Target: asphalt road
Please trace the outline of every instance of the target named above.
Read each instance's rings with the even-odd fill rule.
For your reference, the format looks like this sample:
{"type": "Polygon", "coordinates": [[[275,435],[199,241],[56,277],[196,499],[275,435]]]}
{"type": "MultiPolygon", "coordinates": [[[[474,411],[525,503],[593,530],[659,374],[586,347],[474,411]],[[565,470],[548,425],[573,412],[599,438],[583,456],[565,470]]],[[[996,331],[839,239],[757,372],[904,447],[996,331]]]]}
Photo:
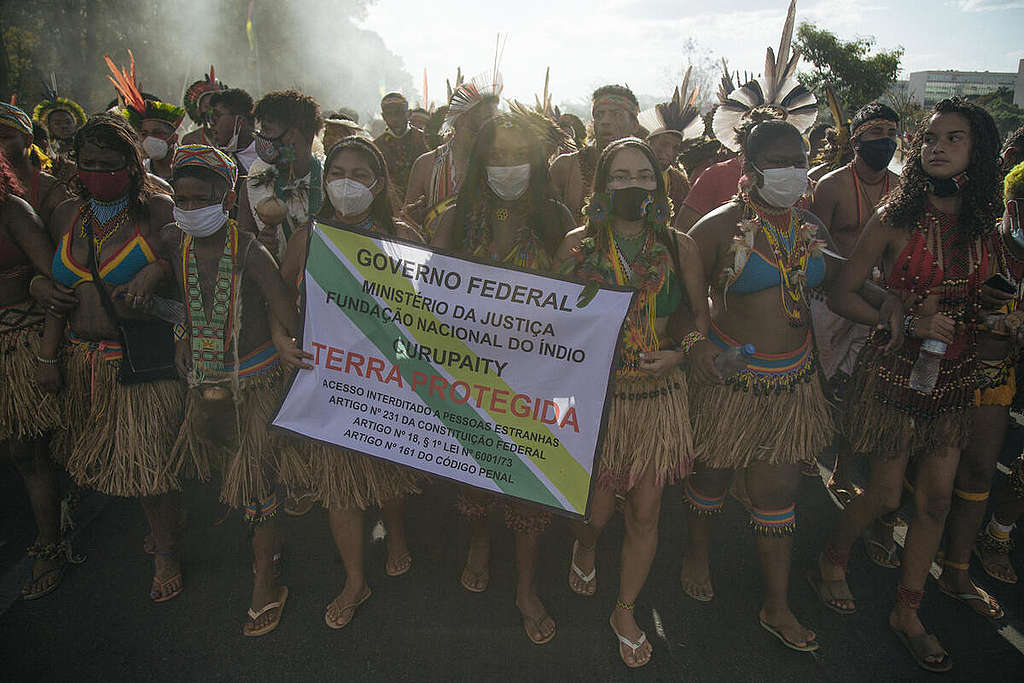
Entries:
{"type": "MultiPolygon", "coordinates": [[[[237,513],[216,527],[224,512],[212,485],[191,485],[184,498],[190,517],[184,548],[185,591],[178,598],[158,606],[147,599],[153,563],[142,551],[144,520],[138,502],[87,494],[80,510],[74,548],[89,559],[69,571],[57,593],[32,603],[14,600],[30,566],[22,551],[35,533],[20,481],[8,464],[0,468],[0,680],[292,681],[349,680],[413,681],[514,680],[547,681],[669,680],[702,681],[884,681],[941,679],[919,670],[887,627],[886,617],[895,595],[896,571],[874,567],[857,544],[851,562],[850,587],[858,599],[858,614],[842,618],[822,607],[802,578],[838,512],[820,482],[804,478],[800,493],[790,603],[801,620],[816,631],[823,648],[811,655],[788,651],[757,625],[760,585],[757,560],[744,509],[732,499],[717,524],[713,563],[716,599],[706,606],[683,597],[678,582],[685,527],[679,486],[665,490],[659,548],[649,581],[637,604],[638,619],[654,645],[653,662],[641,671],[625,670],[606,620],[615,600],[622,517],[613,518],[599,546],[597,596],[587,599],[571,594],[566,583],[570,539],[567,525],[558,519],[541,539],[540,594],[559,627],[555,640],[539,648],[526,640],[513,601],[512,537],[496,513],[493,517],[491,584],[484,594],[470,594],[457,583],[470,530],[454,510],[451,490],[439,485],[408,502],[408,526],[415,567],[402,578],[385,577],[383,544],[369,547],[369,577],[374,593],[347,628],[332,632],[323,623],[324,606],[342,589],[344,572],[320,509],[301,519],[281,518],[286,537],[284,575],[290,594],[281,624],[273,634],[255,640],[241,636],[250,590],[250,558],[245,525],[237,513]]],[[[1009,616],[998,624],[977,616],[939,593],[930,580],[921,615],[955,658],[955,669],[943,680],[1024,681],[1024,657],[1006,637],[1024,639],[1024,586],[1006,586],[990,580],[975,566],[976,580],[1000,599],[1009,616]]],[[[1019,451],[1024,431],[1014,430],[1004,459],[1019,451]]],[[[1016,558],[1016,570],[1024,576],[1023,551],[1016,558]]],[[[367,514],[367,532],[377,517],[367,514]]]]}

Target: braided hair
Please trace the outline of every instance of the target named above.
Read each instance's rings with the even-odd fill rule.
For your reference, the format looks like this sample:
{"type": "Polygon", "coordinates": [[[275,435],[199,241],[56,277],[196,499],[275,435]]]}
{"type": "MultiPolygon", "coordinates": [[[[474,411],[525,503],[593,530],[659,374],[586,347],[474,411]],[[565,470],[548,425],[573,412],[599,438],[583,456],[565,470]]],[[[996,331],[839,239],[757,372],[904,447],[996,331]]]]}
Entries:
{"type": "Polygon", "coordinates": [[[882,209],[882,218],[895,227],[911,231],[924,212],[930,178],[924,171],[921,162],[921,150],[930,120],[939,114],[956,113],[963,115],[969,123],[971,135],[971,155],[966,171],[967,181],[960,190],[962,204],[959,214],[960,231],[967,237],[981,236],[993,230],[997,219],[1002,213],[999,155],[1001,144],[999,132],[991,115],[978,105],[958,98],[948,98],[934,105],[931,116],[921,122],[913,136],[902,177],[882,209]]]}

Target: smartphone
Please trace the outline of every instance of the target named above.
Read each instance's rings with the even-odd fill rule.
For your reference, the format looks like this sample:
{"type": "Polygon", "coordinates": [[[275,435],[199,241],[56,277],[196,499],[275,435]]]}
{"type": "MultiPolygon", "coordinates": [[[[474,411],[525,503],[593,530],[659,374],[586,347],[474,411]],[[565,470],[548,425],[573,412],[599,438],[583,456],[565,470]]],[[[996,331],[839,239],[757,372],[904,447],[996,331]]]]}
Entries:
{"type": "Polygon", "coordinates": [[[1015,294],[1017,291],[1017,285],[1013,282],[1005,275],[1001,273],[998,273],[987,279],[984,284],[1008,294],[1015,294]]]}

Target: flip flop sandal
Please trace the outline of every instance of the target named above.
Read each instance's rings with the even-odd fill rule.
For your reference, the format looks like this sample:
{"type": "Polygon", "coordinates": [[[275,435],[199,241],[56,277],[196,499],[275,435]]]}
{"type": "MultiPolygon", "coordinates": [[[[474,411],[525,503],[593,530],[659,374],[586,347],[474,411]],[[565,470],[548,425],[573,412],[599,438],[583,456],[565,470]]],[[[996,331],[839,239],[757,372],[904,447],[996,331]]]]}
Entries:
{"type": "Polygon", "coordinates": [[[994,598],[978,586],[973,585],[975,592],[956,593],[945,588],[940,582],[938,586],[941,593],[970,607],[976,614],[996,620],[1002,619],[1005,615],[1004,610],[994,598]],[[979,609],[975,607],[976,602],[985,605],[986,609],[979,609]]]}
{"type": "Polygon", "coordinates": [[[355,616],[357,608],[367,601],[372,596],[372,591],[368,586],[366,594],[360,599],[343,607],[338,614],[344,615],[347,611],[349,616],[341,621],[332,621],[329,615],[329,611],[325,611],[325,622],[328,627],[334,630],[340,630],[349,624],[355,616]]]}
{"type": "Polygon", "coordinates": [[[913,637],[909,637],[903,632],[893,628],[894,632],[906,648],[920,668],[930,672],[941,673],[951,671],[953,664],[952,659],[933,634],[925,634],[913,637]],[[941,654],[943,658],[938,662],[929,662],[925,657],[941,654]]]}
{"type": "Polygon", "coordinates": [[[410,571],[412,567],[412,554],[407,552],[399,558],[397,562],[393,564],[386,563],[385,568],[386,575],[390,577],[398,577],[403,575],[410,571]],[[390,567],[397,566],[402,568],[393,571],[390,567]]]}
{"type": "Polygon", "coordinates": [[[682,571],[680,577],[680,583],[682,591],[690,598],[698,602],[706,604],[712,602],[714,597],[713,592],[713,588],[710,579],[706,584],[709,590],[710,595],[698,595],[687,589],[686,582],[683,580],[682,571]]]}
{"type": "Polygon", "coordinates": [[[479,593],[485,592],[489,584],[489,567],[479,571],[473,571],[466,565],[460,577],[460,582],[463,587],[470,592],[479,593]],[[472,584],[479,584],[475,586],[472,584]]]}
{"type": "Polygon", "coordinates": [[[896,569],[901,567],[901,562],[897,556],[897,545],[894,540],[892,546],[888,547],[883,543],[876,540],[869,535],[869,531],[862,532],[862,538],[865,544],[865,551],[868,558],[873,564],[884,569],[896,569]],[[877,554],[872,552],[872,548],[877,549],[877,554]],[[885,559],[878,559],[880,557],[885,559]]]}
{"type": "Polygon", "coordinates": [[[827,608],[840,615],[848,615],[853,614],[857,611],[855,606],[851,608],[843,608],[833,602],[838,601],[856,601],[844,580],[825,580],[822,576],[819,568],[813,568],[807,570],[806,577],[809,583],[821,601],[827,608]]]}
{"type": "Polygon", "coordinates": [[[985,573],[992,578],[1005,584],[1014,585],[1018,583],[1018,578],[1012,566],[1008,564],[1007,567],[1010,571],[1012,575],[1009,581],[1006,577],[997,575],[989,569],[989,564],[976,546],[972,550],[973,554],[977,557],[985,573]]]}
{"type": "Polygon", "coordinates": [[[862,493],[862,489],[854,485],[850,488],[829,485],[827,489],[831,492],[845,509],[854,499],[862,493]]]}
{"type": "Polygon", "coordinates": [[[647,642],[646,633],[642,631],[639,638],[636,642],[631,641],[616,630],[611,620],[608,620],[614,634],[617,638],[620,644],[619,651],[620,656],[624,664],[629,668],[640,668],[647,665],[651,660],[650,656],[645,662],[630,664],[626,659],[622,652],[622,644],[630,649],[635,663],[637,651],[647,642]]]}
{"type": "Polygon", "coordinates": [[[59,587],[68,564],[67,561],[58,566],[45,571],[37,577],[29,579],[22,588],[21,596],[22,600],[28,601],[41,598],[53,592],[59,587]],[[45,578],[56,573],[56,580],[46,588],[33,592],[26,593],[25,589],[29,587],[34,587],[42,583],[45,578]]]}
{"type": "Polygon", "coordinates": [[[542,633],[540,626],[546,619],[551,619],[550,615],[545,611],[543,615],[539,618],[530,617],[525,615],[521,615],[524,631],[531,642],[536,645],[542,645],[551,641],[555,636],[558,631],[553,631],[547,636],[542,635],[539,639],[534,637],[533,632],[530,627],[532,626],[538,633],[542,633]]]}
{"type": "Polygon", "coordinates": [[[150,594],[150,599],[155,603],[164,603],[178,596],[183,590],[183,581],[182,573],[179,572],[165,580],[161,580],[154,576],[150,594]],[[164,589],[168,586],[173,584],[177,581],[178,587],[169,594],[164,594],[164,589]]]}
{"type": "Polygon", "coordinates": [[[592,597],[596,592],[596,567],[588,574],[584,574],[582,570],[576,565],[575,558],[576,552],[579,546],[579,540],[575,539],[571,550],[570,561],[571,574],[569,576],[569,586],[572,591],[578,595],[585,597],[592,597]],[[584,590],[580,590],[573,586],[572,579],[573,573],[588,587],[592,585],[594,586],[593,590],[588,591],[584,590]]]}
{"type": "Polygon", "coordinates": [[[809,641],[802,646],[792,642],[787,639],[780,630],[773,627],[759,617],[759,622],[762,627],[777,638],[788,648],[800,652],[813,652],[818,650],[820,646],[816,640],[809,641]]]}
{"type": "Polygon", "coordinates": [[[272,622],[257,630],[249,631],[243,625],[243,635],[250,637],[257,637],[262,636],[272,631],[278,626],[283,615],[283,609],[288,597],[288,588],[285,586],[281,588],[281,598],[277,601],[266,604],[258,611],[250,608],[247,613],[250,619],[250,623],[254,623],[258,618],[267,612],[274,609],[279,609],[277,616],[272,622]]]}

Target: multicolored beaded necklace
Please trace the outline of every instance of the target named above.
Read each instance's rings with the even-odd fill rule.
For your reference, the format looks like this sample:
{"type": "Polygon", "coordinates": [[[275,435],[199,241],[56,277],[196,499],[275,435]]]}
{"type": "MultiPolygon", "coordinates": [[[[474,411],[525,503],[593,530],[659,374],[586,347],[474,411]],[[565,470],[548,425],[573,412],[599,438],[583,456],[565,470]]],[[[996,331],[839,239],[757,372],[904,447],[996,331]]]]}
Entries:
{"type": "MultiPolygon", "coordinates": [[[[608,258],[618,285],[630,285],[639,290],[636,305],[631,308],[625,325],[622,354],[622,367],[621,374],[639,376],[639,361],[644,353],[657,350],[660,344],[655,327],[656,313],[656,298],[662,282],[653,283],[640,262],[641,256],[651,251],[655,243],[654,231],[645,226],[637,241],[643,240],[640,248],[635,250],[632,258],[628,259],[619,246],[610,224],[606,227],[608,246],[608,258]]],[[[627,250],[634,245],[622,244],[627,250]]]]}
{"type": "Polygon", "coordinates": [[[770,214],[762,210],[748,196],[744,198],[746,206],[745,211],[747,220],[756,218],[773,253],[775,263],[780,275],[780,292],[782,312],[791,327],[801,327],[806,324],[803,319],[804,287],[810,254],[810,239],[801,239],[800,222],[797,217],[797,212],[792,208],[777,214],[770,214]],[[784,217],[788,229],[785,235],[781,235],[781,229],[773,223],[772,218],[777,219],[784,217]]]}
{"type": "Polygon", "coordinates": [[[113,202],[102,202],[90,197],[86,204],[84,212],[85,216],[82,223],[81,232],[83,238],[89,238],[89,233],[86,226],[86,221],[92,221],[92,231],[95,238],[95,247],[98,255],[104,242],[112,235],[128,220],[130,212],[129,196],[125,196],[113,202]]]}
{"type": "Polygon", "coordinates": [[[199,271],[192,236],[186,236],[183,248],[183,278],[187,301],[186,309],[191,337],[193,368],[193,380],[198,383],[223,374],[225,349],[232,336],[232,324],[238,290],[239,275],[235,267],[238,242],[238,227],[235,221],[229,219],[223,252],[218,261],[213,301],[208,318],[200,282],[199,271]]]}

